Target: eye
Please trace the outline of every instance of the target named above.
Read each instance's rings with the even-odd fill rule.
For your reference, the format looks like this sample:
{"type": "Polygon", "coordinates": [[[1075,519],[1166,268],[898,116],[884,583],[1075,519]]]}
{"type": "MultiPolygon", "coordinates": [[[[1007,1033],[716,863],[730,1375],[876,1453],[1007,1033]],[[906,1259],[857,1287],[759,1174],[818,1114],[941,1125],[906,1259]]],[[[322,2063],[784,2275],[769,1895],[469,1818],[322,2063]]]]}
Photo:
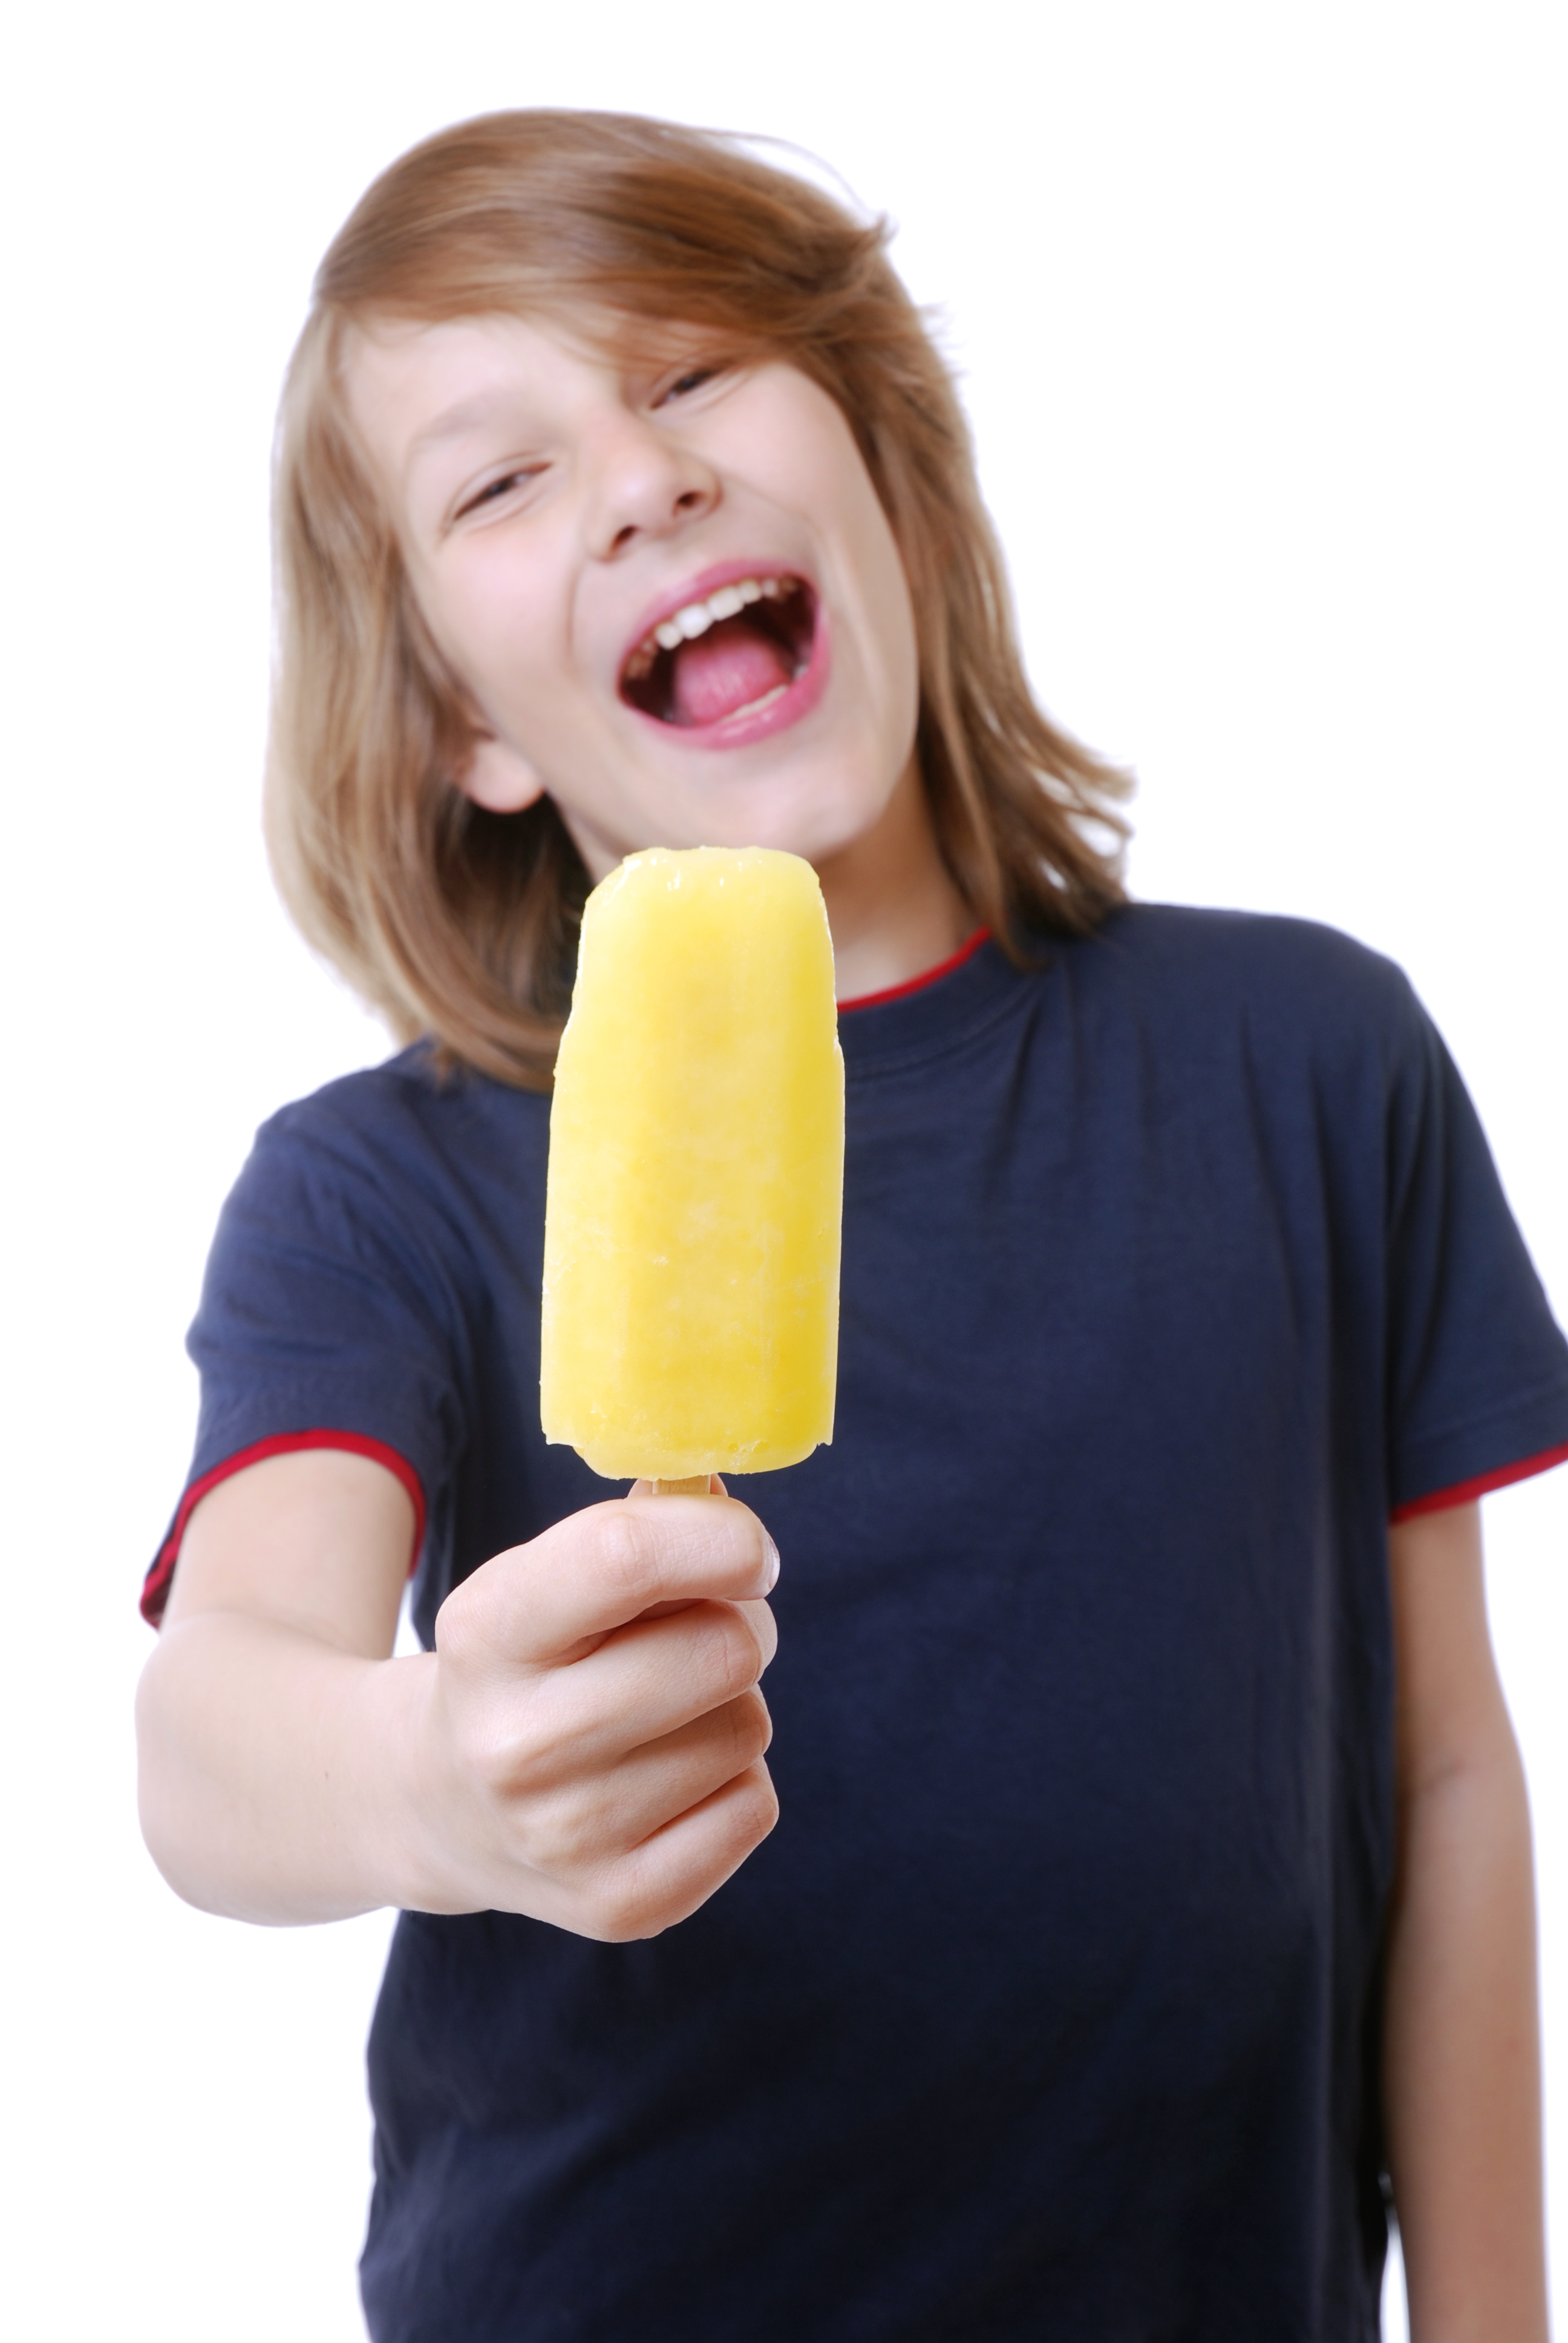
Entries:
{"type": "Polygon", "coordinates": [[[501,500],[517,488],[528,483],[537,476],[538,468],[518,468],[504,473],[486,483],[457,508],[454,514],[454,519],[460,519],[501,500]]]}
{"type": "Polygon", "coordinates": [[[718,358],[687,366],[678,373],[666,382],[656,403],[660,404],[693,395],[729,370],[729,362],[718,358]]]}

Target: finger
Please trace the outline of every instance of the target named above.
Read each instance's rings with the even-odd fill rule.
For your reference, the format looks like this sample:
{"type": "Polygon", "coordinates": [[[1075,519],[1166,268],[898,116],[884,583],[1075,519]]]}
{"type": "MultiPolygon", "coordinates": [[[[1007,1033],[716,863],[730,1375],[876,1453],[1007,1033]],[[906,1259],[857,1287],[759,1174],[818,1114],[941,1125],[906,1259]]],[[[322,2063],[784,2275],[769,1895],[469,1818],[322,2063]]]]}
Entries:
{"type": "Polygon", "coordinates": [[[759,1760],[695,1806],[659,1829],[614,1864],[578,1902],[579,1927],[607,1941],[626,1941],[650,1936],[690,1916],[719,1889],[772,1830],[779,1806],[766,1764],[759,1760]]]}
{"type": "Polygon", "coordinates": [[[555,1753],[543,1768],[536,1762],[530,1769],[533,1779],[579,1775],[612,1765],[638,1745],[658,1741],[754,1688],[770,1655],[771,1617],[762,1603],[684,1604],[676,1615],[638,1621],[614,1632],[580,1657],[518,1680],[517,1698],[527,1703],[528,1742],[533,1748],[555,1753]]]}
{"type": "MultiPolygon", "coordinates": [[[[645,1476],[637,1480],[628,1493],[629,1497],[637,1498],[658,1495],[660,1492],[658,1484],[645,1476]]],[[[674,1601],[650,1605],[644,1616],[656,1617],[682,1607],[679,1603],[674,1601]]],[[[720,1477],[716,1473],[710,1473],[708,1480],[708,1494],[724,1495],[728,1493],[720,1477]]]]}
{"type": "Polygon", "coordinates": [[[752,1691],[656,1742],[646,1744],[589,1777],[563,1782],[556,1793],[529,1799],[526,1856],[530,1866],[563,1883],[598,1874],[756,1764],[771,1742],[771,1723],[760,1694],[752,1691]]]}
{"type": "Polygon", "coordinates": [[[508,1662],[545,1664],[581,1655],[599,1639],[657,1604],[712,1599],[759,1599],[769,1592],[778,1575],[778,1552],[755,1513],[729,1496],[631,1498],[596,1505],[558,1523],[528,1544],[496,1556],[453,1592],[437,1620],[437,1644],[451,1649],[460,1643],[472,1658],[486,1649],[508,1662]]]}
{"type": "Polygon", "coordinates": [[[764,1600],[741,1601],[735,1606],[741,1614],[757,1640],[762,1655],[761,1666],[764,1673],[777,1655],[779,1638],[778,1622],[769,1604],[764,1600]]]}

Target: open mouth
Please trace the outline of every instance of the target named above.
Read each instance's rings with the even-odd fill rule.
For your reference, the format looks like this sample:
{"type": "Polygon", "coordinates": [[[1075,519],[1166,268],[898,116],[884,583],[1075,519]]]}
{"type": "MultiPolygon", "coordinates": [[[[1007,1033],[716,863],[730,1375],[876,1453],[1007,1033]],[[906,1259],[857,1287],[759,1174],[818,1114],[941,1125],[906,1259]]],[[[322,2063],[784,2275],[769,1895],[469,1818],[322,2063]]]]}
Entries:
{"type": "Polygon", "coordinates": [[[700,729],[759,716],[789,691],[810,666],[816,632],[816,596],[799,576],[759,575],[728,582],[662,619],[630,653],[620,675],[619,694],[629,705],[659,721],[678,728],[700,729]]]}

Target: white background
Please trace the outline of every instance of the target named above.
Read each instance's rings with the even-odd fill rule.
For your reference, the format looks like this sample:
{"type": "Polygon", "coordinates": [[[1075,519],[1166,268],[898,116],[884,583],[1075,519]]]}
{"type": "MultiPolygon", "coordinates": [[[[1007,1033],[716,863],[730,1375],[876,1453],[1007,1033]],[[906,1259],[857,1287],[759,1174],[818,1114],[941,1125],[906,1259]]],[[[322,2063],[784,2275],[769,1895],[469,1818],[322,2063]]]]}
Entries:
{"type": "MultiPolygon", "coordinates": [[[[895,255],[920,298],[941,305],[1015,576],[1032,672],[1051,709],[1141,772],[1136,890],[1325,917],[1402,960],[1442,1022],[1472,1083],[1559,1315],[1568,1310],[1565,602],[1563,31],[1551,5],[1049,0],[1036,5],[601,0],[584,8],[285,0],[245,12],[152,4],[35,11],[5,59],[5,820],[8,1594],[4,1734],[7,2105],[0,2321],[26,2337],[349,2342],[367,2151],[359,2057],[386,1925],[258,1933],[189,1913],[161,1886],[135,1836],[128,1702],[146,1643],[134,1595],[184,1473],[196,1394],[180,1347],[216,1211],[258,1120],[276,1103],[382,1051],[380,1035],[294,940],[270,894],[256,832],[267,649],[266,470],[272,404],[317,257],[368,176],[419,135],[472,111],[535,102],[635,108],[799,140],[900,224],[895,255]]],[[[1568,1473],[1490,1502],[1494,1627],[1533,1785],[1540,1855],[1557,2260],[1568,2268],[1568,1733],[1559,1690],[1568,1473]]]]}

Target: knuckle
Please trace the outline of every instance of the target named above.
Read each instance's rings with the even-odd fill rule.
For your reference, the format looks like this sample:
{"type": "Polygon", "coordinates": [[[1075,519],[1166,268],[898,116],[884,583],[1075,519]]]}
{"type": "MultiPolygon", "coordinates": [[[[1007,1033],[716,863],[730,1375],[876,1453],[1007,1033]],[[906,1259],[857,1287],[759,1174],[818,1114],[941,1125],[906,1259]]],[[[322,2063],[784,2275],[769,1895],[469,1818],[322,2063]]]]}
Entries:
{"type": "Polygon", "coordinates": [[[438,1658],[449,1666],[465,1669],[474,1665],[482,1639],[476,1616],[476,1602],[472,1592],[466,1582],[449,1594],[437,1613],[434,1632],[435,1646],[438,1658]]]}
{"type": "Polygon", "coordinates": [[[457,1737],[458,1760],[488,1806],[510,1804],[526,1785],[529,1766],[529,1753],[514,1736],[496,1731],[487,1718],[470,1715],[459,1726],[457,1737]]]}
{"type": "Polygon", "coordinates": [[[461,1690],[450,1707],[453,1743],[460,1765],[490,1802],[508,1803],[548,1791],[558,1779],[562,1762],[562,1736],[549,1700],[538,1693],[525,1704],[486,1690],[461,1690]]]}
{"type": "Polygon", "coordinates": [[[758,1762],[735,1791],[731,1817],[738,1837],[749,1851],[771,1832],[779,1816],[779,1800],[767,1767],[758,1762]]]}
{"type": "Polygon", "coordinates": [[[738,1771],[744,1771],[762,1756],[770,1743],[772,1735],[771,1722],[766,1705],[759,1694],[752,1690],[729,1704],[725,1713],[738,1771]]]}
{"type": "Polygon", "coordinates": [[[579,1756],[549,1715],[529,1715],[523,1722],[510,1721],[493,1745],[492,1776],[498,1794],[514,1805],[540,1812],[570,1811],[573,1800],[581,1800],[585,1787],[579,1756]]]}
{"type": "Polygon", "coordinates": [[[591,1854],[595,1833],[592,1819],[580,1798],[568,1794],[538,1801],[531,1806],[527,1821],[527,1858],[531,1866],[561,1882],[578,1871],[591,1854]]]}
{"type": "Polygon", "coordinates": [[[602,1941],[613,1943],[631,1942],[660,1933],[668,1921],[662,1901],[638,1866],[625,1865],[598,1888],[589,1901],[590,1932],[602,1941]]]}
{"type": "Polygon", "coordinates": [[[760,1655],[755,1636],[733,1606],[716,1604],[698,1615],[696,1631],[699,1637],[700,1664],[718,1701],[736,1698],[755,1684],[760,1673],[760,1655]]]}
{"type": "Polygon", "coordinates": [[[764,1673],[776,1655],[779,1639],[776,1619],[767,1601],[753,1600],[739,1607],[756,1643],[759,1655],[758,1674],[764,1673]]]}

